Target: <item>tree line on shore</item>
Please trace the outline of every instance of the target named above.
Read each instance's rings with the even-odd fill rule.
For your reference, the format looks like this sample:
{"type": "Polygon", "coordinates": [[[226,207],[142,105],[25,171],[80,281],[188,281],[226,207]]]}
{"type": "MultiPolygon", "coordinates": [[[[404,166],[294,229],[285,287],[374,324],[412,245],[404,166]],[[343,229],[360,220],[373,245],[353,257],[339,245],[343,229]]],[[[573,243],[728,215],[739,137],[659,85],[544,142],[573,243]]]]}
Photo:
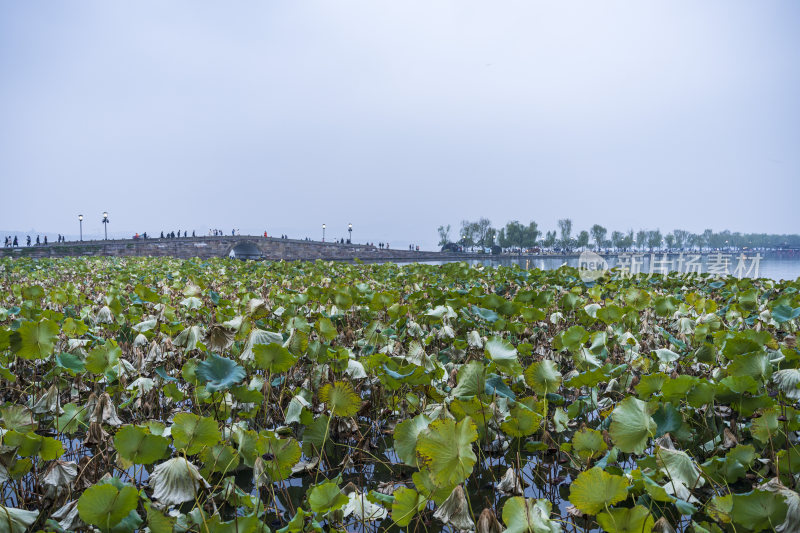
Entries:
{"type": "Polygon", "coordinates": [[[487,217],[475,221],[463,220],[456,235],[452,235],[451,224],[438,226],[439,245],[444,246],[453,243],[469,248],[499,246],[504,249],[529,249],[538,247],[548,249],[570,250],[585,249],[627,251],[633,250],[674,249],[678,250],[693,249],[723,249],[800,247],[800,235],[792,234],[743,233],[726,230],[718,232],[708,229],[698,234],[680,228],[664,234],[658,229],[652,230],[645,229],[609,232],[607,228],[595,223],[591,228],[573,233],[573,221],[568,218],[557,220],[558,229],[543,232],[534,220],[525,225],[516,220],[508,221],[504,227],[495,228],[487,217]]]}

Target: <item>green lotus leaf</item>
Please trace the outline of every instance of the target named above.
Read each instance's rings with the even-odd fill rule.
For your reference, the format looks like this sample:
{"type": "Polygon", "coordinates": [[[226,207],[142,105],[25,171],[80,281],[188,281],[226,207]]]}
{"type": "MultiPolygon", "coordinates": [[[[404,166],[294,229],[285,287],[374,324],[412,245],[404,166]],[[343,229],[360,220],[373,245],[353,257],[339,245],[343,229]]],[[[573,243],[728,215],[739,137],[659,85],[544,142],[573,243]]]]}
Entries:
{"type": "Polygon", "coordinates": [[[557,433],[561,433],[567,430],[568,428],[569,417],[566,411],[561,407],[557,407],[553,413],[552,420],[554,428],[557,433]]]}
{"type": "Polygon", "coordinates": [[[767,530],[775,531],[777,526],[781,525],[785,518],[788,510],[788,506],[782,494],[763,490],[754,490],[745,494],[733,494],[730,516],[733,524],[755,532],[767,530]]]}
{"type": "Polygon", "coordinates": [[[502,377],[493,373],[488,375],[486,379],[484,392],[488,395],[495,395],[512,400],[516,400],[516,396],[509,386],[505,382],[502,377]]]}
{"type": "Polygon", "coordinates": [[[175,525],[175,519],[167,516],[158,510],[155,506],[148,502],[145,503],[145,508],[147,512],[147,525],[151,533],[172,533],[175,525]]]}
{"type": "Polygon", "coordinates": [[[581,460],[586,461],[590,459],[599,457],[606,451],[608,447],[601,432],[590,428],[582,428],[574,434],[572,442],[573,446],[573,451],[577,453],[581,460]]]}
{"type": "Polygon", "coordinates": [[[232,360],[218,356],[214,354],[210,354],[208,358],[198,364],[195,372],[197,377],[201,380],[206,382],[205,388],[210,392],[215,392],[228,389],[235,384],[240,382],[247,376],[244,368],[232,360]]]}
{"type": "Polygon", "coordinates": [[[141,428],[129,425],[121,427],[114,436],[114,445],[120,455],[125,459],[133,463],[140,464],[152,464],[163,457],[169,444],[168,439],[158,435],[153,435],[141,428]]]}
{"type": "Polygon", "coordinates": [[[266,453],[269,458],[264,460],[264,472],[269,476],[270,482],[282,481],[290,476],[292,472],[292,467],[296,465],[301,459],[301,448],[298,442],[294,439],[281,439],[274,436],[268,436],[265,445],[266,453]]]}
{"type": "Polygon", "coordinates": [[[215,446],[221,439],[221,435],[218,428],[217,423],[214,419],[200,416],[189,413],[180,413],[174,416],[171,432],[174,441],[174,445],[178,450],[182,449],[188,455],[193,455],[199,452],[204,448],[208,446],[215,446]]]}
{"type": "Polygon", "coordinates": [[[45,297],[45,291],[41,285],[31,285],[27,286],[21,288],[21,293],[24,299],[29,300],[38,301],[45,297]]]}
{"type": "Polygon", "coordinates": [[[457,376],[457,386],[453,389],[452,394],[455,397],[466,397],[475,396],[485,393],[486,383],[486,369],[482,362],[474,361],[460,367],[457,376]]]}
{"type": "Polygon", "coordinates": [[[37,322],[26,321],[21,324],[15,335],[12,336],[12,350],[21,358],[30,360],[37,359],[43,359],[51,355],[60,330],[58,324],[48,319],[43,319],[37,322]]]}
{"type": "Polygon", "coordinates": [[[781,324],[800,317],[800,307],[794,309],[788,305],[784,304],[781,304],[774,307],[771,313],[772,317],[777,323],[781,324]]]}
{"type": "Polygon", "coordinates": [[[264,369],[271,373],[276,373],[285,372],[293,366],[297,359],[288,349],[277,343],[271,343],[269,344],[254,344],[252,347],[255,363],[257,368],[264,369]]]}
{"type": "Polygon", "coordinates": [[[624,294],[624,299],[626,304],[634,308],[638,311],[642,311],[650,304],[651,296],[644,290],[633,287],[627,290],[624,294]]]}
{"type": "Polygon", "coordinates": [[[202,464],[201,473],[205,475],[218,472],[224,474],[235,471],[240,462],[240,458],[236,450],[231,446],[223,444],[218,444],[211,447],[206,447],[200,452],[199,457],[202,464]]]}
{"type": "Polygon", "coordinates": [[[563,530],[558,522],[550,519],[552,504],[544,499],[525,498],[517,496],[508,499],[502,509],[502,519],[506,526],[506,533],[559,533],[563,530]]]}
{"type": "Polygon", "coordinates": [[[654,520],[647,508],[640,505],[637,505],[632,508],[616,508],[600,513],[597,517],[598,522],[603,529],[610,533],[637,533],[648,532],[653,530],[654,520]]]}
{"type": "Polygon", "coordinates": [[[534,434],[539,428],[543,419],[541,415],[527,408],[516,405],[510,409],[508,419],[501,423],[500,429],[510,436],[520,438],[534,434]]]}
{"type": "Polygon", "coordinates": [[[57,417],[55,424],[58,431],[65,433],[69,435],[73,435],[80,430],[88,428],[86,421],[87,415],[86,408],[77,405],[73,403],[62,405],[63,414],[57,417]]]}
{"type": "Polygon", "coordinates": [[[79,337],[87,332],[89,328],[83,321],[75,320],[70,317],[65,320],[62,326],[62,330],[66,335],[70,337],[75,338],[79,337]]]}
{"type": "Polygon", "coordinates": [[[420,457],[420,465],[429,469],[434,480],[439,486],[453,486],[460,483],[470,475],[477,458],[472,449],[472,443],[478,439],[478,433],[474,423],[470,417],[465,417],[462,421],[457,423],[452,419],[437,420],[431,423],[427,429],[419,435],[416,450],[420,457]]]}
{"type": "Polygon", "coordinates": [[[681,302],[673,296],[664,296],[660,297],[653,298],[653,304],[656,315],[664,317],[673,315],[677,309],[681,302]]]}
{"type": "Polygon", "coordinates": [[[754,438],[763,444],[768,444],[778,437],[782,430],[780,423],[778,419],[779,413],[778,409],[773,408],[764,411],[761,416],[753,421],[751,427],[751,432],[754,438]]]}
{"type": "Polygon", "coordinates": [[[122,354],[121,349],[114,340],[109,340],[104,344],[93,349],[86,358],[85,364],[86,370],[95,374],[104,374],[109,371],[115,371],[116,367],[120,364],[120,358],[122,354]]]}
{"type": "Polygon", "coordinates": [[[324,483],[314,486],[309,489],[308,497],[309,505],[312,511],[319,514],[327,513],[341,508],[348,503],[349,499],[346,495],[344,495],[336,484],[332,482],[324,482],[324,483]]]}
{"type": "Polygon", "coordinates": [[[329,318],[323,317],[317,320],[317,331],[322,337],[328,341],[332,341],[334,339],[338,336],[338,330],[334,326],[329,318]]]}
{"type": "Polygon", "coordinates": [[[427,428],[432,420],[425,415],[421,414],[412,418],[404,420],[396,425],[394,432],[394,450],[400,460],[409,466],[418,467],[418,459],[416,453],[416,445],[419,434],[427,428]]]}
{"type": "Polygon", "coordinates": [[[628,494],[628,481],[624,477],[608,473],[597,466],[579,474],[573,482],[570,488],[570,502],[581,511],[587,514],[593,515],[609,506],[626,499],[628,494]]]}
{"type": "Polygon", "coordinates": [[[578,351],[589,338],[589,333],[581,326],[575,325],[560,334],[559,338],[562,346],[570,352],[574,353],[578,351]]]}
{"type": "Polygon", "coordinates": [[[623,452],[641,454],[643,453],[649,438],[654,437],[657,431],[657,425],[649,413],[648,404],[633,397],[626,397],[612,412],[612,421],[609,429],[609,433],[615,446],[623,452]]]}
{"type": "Polygon", "coordinates": [[[34,418],[33,412],[27,407],[20,405],[8,405],[4,407],[0,407],[0,413],[5,428],[11,430],[23,433],[34,430],[38,428],[38,423],[34,418]]]}
{"type": "Polygon", "coordinates": [[[494,311],[476,306],[472,306],[471,311],[485,321],[489,323],[494,323],[499,319],[499,315],[494,311]]]}
{"type": "Polygon", "coordinates": [[[670,403],[660,403],[658,409],[653,413],[652,417],[657,426],[656,437],[659,437],[665,434],[679,430],[683,423],[683,418],[679,410],[670,403]]]}
{"type": "Polygon", "coordinates": [[[325,384],[320,390],[320,400],[325,403],[333,416],[347,417],[355,415],[359,410],[361,406],[361,400],[350,383],[342,381],[337,381],[332,384],[325,384]]]}
{"type": "Polygon", "coordinates": [[[525,371],[524,375],[526,383],[539,395],[543,395],[557,392],[561,385],[562,377],[558,369],[558,365],[553,360],[545,360],[532,363],[525,371]]]}
{"type": "Polygon", "coordinates": [[[254,358],[253,347],[259,344],[267,345],[272,344],[278,344],[280,347],[283,343],[283,338],[281,334],[255,328],[250,333],[240,356],[240,358],[245,361],[251,360],[254,358]]]}
{"type": "Polygon", "coordinates": [[[134,487],[127,485],[119,488],[111,484],[98,484],[87,488],[80,497],[77,505],[80,518],[86,523],[96,526],[103,531],[110,531],[133,511],[134,511],[138,503],[139,495],[134,487]]]}
{"type": "Polygon", "coordinates": [[[679,481],[685,486],[690,489],[703,486],[705,482],[699,467],[686,452],[658,447],[655,454],[658,462],[659,467],[668,478],[674,481],[679,481]]]}
{"type": "Polygon", "coordinates": [[[425,508],[427,503],[427,499],[412,489],[405,487],[401,487],[394,491],[394,501],[392,504],[392,509],[391,516],[394,523],[401,527],[405,527],[409,525],[414,516],[425,508]]]}
{"type": "Polygon", "coordinates": [[[30,457],[37,456],[46,461],[53,460],[63,455],[64,451],[63,445],[60,440],[40,435],[33,432],[21,433],[14,431],[8,431],[2,437],[2,442],[5,446],[16,447],[17,449],[16,453],[22,457],[30,457]]]}
{"type": "Polygon", "coordinates": [[[322,415],[312,421],[306,428],[303,434],[303,443],[302,448],[304,454],[310,457],[319,456],[322,450],[323,445],[327,438],[330,421],[330,418],[326,415],[322,415]]]}
{"type": "MultiPolygon", "coordinates": [[[[744,477],[755,459],[756,456],[754,447],[750,445],[738,445],[730,450],[725,457],[718,457],[710,459],[701,465],[702,470],[714,481],[720,483],[733,483],[744,477]]],[[[787,464],[782,463],[783,454],[786,450],[782,450],[778,455],[778,465],[781,471],[786,471],[787,464]]],[[[799,460],[795,466],[800,466],[799,460]]]]}
{"type": "Polygon", "coordinates": [[[660,372],[652,374],[642,375],[639,382],[636,386],[635,389],[640,399],[646,400],[653,394],[659,391],[669,377],[665,374],[660,372]]]}
{"type": "Polygon", "coordinates": [[[55,355],[55,361],[58,366],[67,370],[73,375],[83,372],[86,370],[84,362],[82,358],[71,353],[59,353],[55,355]]]}
{"type": "Polygon", "coordinates": [[[517,358],[517,351],[510,342],[498,337],[492,337],[486,343],[484,347],[485,354],[499,369],[509,375],[517,375],[522,372],[522,368],[517,358]]]}

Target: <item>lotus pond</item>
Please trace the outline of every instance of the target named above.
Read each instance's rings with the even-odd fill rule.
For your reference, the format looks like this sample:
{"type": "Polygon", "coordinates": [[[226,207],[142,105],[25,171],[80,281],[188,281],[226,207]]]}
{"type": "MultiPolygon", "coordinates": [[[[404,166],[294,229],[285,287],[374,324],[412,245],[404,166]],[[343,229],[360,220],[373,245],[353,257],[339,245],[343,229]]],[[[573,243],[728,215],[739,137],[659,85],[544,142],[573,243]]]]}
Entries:
{"type": "Polygon", "coordinates": [[[678,275],[620,278],[612,271],[594,283],[584,284],[572,268],[549,271],[445,265],[352,265],[337,263],[251,263],[232,260],[184,261],[166,258],[76,258],[52,260],[0,260],[0,532],[48,531],[179,532],[325,531],[632,532],[800,531],[799,368],[795,336],[800,316],[800,283],[678,275]]]}

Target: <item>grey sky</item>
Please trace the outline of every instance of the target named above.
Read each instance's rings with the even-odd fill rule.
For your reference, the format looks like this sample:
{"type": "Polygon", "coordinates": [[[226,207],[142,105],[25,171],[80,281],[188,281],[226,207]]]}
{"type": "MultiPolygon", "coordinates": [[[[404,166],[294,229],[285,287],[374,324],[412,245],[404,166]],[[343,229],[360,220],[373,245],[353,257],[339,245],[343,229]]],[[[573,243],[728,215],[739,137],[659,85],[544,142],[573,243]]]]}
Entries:
{"type": "Polygon", "coordinates": [[[354,240],[434,246],[438,225],[486,216],[499,226],[511,219],[536,220],[542,229],[555,229],[557,218],[572,217],[576,231],[598,222],[612,229],[641,228],[789,232],[800,231],[797,203],[800,161],[800,4],[795,1],[602,1],[517,2],[336,0],[324,2],[4,2],[0,7],[0,228],[77,233],[77,213],[85,214],[84,232],[101,233],[101,211],[109,210],[113,233],[209,228],[319,237],[325,221],[329,238],[345,237],[348,221],[354,224],[354,240]]]}

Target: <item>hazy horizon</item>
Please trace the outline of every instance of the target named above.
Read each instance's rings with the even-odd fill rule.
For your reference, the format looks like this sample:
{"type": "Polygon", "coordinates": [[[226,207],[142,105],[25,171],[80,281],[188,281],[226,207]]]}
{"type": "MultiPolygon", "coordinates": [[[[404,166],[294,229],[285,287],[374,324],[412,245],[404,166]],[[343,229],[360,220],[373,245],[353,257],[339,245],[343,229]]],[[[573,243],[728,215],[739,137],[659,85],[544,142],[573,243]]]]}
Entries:
{"type": "Polygon", "coordinates": [[[223,4],[187,2],[5,4],[0,7],[0,164],[4,207],[0,212],[0,228],[21,228],[78,236],[78,213],[84,214],[84,236],[102,235],[101,212],[109,211],[109,236],[211,228],[319,239],[325,222],[329,239],[347,237],[347,223],[353,223],[353,240],[435,248],[438,226],[451,224],[455,236],[461,219],[489,218],[497,228],[511,220],[536,221],[542,231],[557,229],[558,218],[572,218],[574,234],[598,222],[610,230],[647,229],[791,234],[800,226],[800,215],[794,205],[800,173],[800,5],[789,0],[769,2],[680,0],[643,3],[633,1],[488,4],[468,1],[377,3],[367,1],[223,4]]]}

